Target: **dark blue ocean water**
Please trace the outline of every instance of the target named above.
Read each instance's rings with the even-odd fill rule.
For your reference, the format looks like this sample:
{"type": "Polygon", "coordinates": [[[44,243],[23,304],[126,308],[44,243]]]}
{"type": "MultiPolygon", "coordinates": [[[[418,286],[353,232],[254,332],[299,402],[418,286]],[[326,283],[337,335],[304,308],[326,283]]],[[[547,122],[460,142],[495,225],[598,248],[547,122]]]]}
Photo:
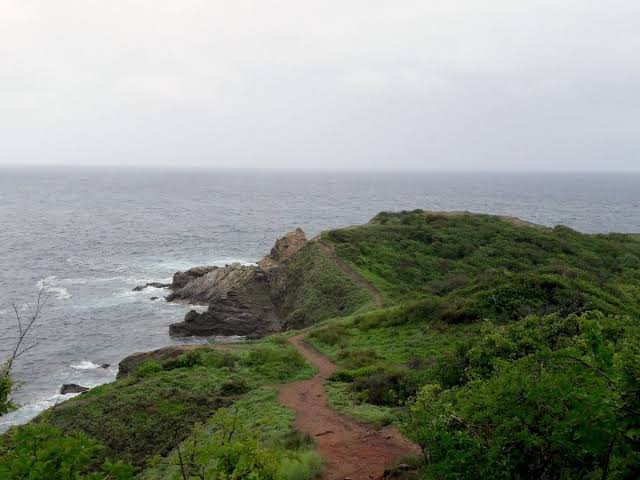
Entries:
{"type": "Polygon", "coordinates": [[[22,408],[0,420],[0,429],[26,419],[63,398],[55,394],[62,383],[69,382],[90,386],[113,380],[118,361],[132,352],[148,350],[169,344],[168,324],[181,320],[189,307],[150,300],[158,291],[131,292],[132,287],[143,282],[168,280],[175,271],[196,265],[255,261],[268,251],[277,237],[300,225],[311,237],[324,229],[366,222],[379,211],[421,208],[436,210],[463,210],[513,215],[539,224],[564,224],[585,232],[640,232],[640,178],[639,174],[339,173],[181,170],[45,169],[32,170],[0,168],[0,354],[4,359],[16,333],[10,304],[15,301],[24,310],[24,303],[33,300],[43,279],[51,297],[32,338],[39,344],[18,361],[14,375],[22,384],[15,396],[22,408]],[[95,368],[102,363],[111,363],[112,369],[95,368]]]}

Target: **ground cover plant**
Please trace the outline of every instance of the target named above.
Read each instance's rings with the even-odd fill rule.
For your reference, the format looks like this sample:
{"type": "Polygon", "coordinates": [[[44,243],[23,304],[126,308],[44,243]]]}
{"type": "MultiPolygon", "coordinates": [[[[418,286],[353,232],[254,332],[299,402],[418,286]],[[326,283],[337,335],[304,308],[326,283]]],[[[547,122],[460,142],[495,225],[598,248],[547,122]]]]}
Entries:
{"type": "MultiPolygon", "coordinates": [[[[35,420],[35,424],[50,427],[63,436],[81,435],[96,447],[90,462],[93,466],[119,461],[132,465],[139,473],[152,457],[166,455],[193,432],[197,425],[205,422],[219,410],[228,407],[267,384],[275,384],[307,377],[314,371],[291,346],[273,340],[245,345],[236,351],[223,351],[207,348],[194,350],[168,361],[149,361],[142,364],[130,375],[113,383],[101,386],[48,410],[35,420]]],[[[14,434],[5,435],[5,451],[13,451],[24,427],[19,427],[14,434]]],[[[8,458],[3,455],[0,465],[8,458]]]]}

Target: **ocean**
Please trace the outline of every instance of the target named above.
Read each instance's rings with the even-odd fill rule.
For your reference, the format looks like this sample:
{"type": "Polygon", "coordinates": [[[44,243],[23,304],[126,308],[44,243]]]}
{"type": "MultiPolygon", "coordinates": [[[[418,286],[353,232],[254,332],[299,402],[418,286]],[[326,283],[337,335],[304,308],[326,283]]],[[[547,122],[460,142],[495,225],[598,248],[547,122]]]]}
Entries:
{"type": "Polygon", "coordinates": [[[0,171],[0,358],[7,358],[17,330],[12,304],[24,315],[43,283],[50,297],[30,340],[38,344],[16,362],[13,373],[19,385],[14,397],[20,408],[0,419],[0,431],[26,420],[67,397],[56,393],[64,382],[93,386],[114,380],[118,362],[130,353],[149,350],[185,340],[172,340],[168,334],[168,324],[182,320],[190,306],[149,299],[166,292],[150,289],[133,293],[134,286],[151,281],[168,282],[175,271],[198,265],[222,265],[236,261],[251,263],[266,255],[277,237],[300,225],[310,238],[325,229],[364,223],[380,211],[422,208],[432,210],[458,210],[511,215],[543,225],[563,224],[584,232],[640,232],[640,174],[425,173],[196,170],[45,168],[31,169],[2,167],[0,171]]]}

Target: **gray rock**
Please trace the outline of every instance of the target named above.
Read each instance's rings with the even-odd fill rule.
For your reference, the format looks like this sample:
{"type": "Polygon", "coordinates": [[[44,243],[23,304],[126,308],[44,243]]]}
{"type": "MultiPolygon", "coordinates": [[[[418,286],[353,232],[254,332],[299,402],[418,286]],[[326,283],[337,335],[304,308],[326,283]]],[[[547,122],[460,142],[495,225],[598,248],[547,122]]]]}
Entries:
{"type": "Polygon", "coordinates": [[[63,384],[60,390],[60,393],[64,395],[66,394],[77,393],[83,393],[89,390],[89,388],[88,387],[84,387],[76,384],[70,383],[72,384],[63,384]]]}

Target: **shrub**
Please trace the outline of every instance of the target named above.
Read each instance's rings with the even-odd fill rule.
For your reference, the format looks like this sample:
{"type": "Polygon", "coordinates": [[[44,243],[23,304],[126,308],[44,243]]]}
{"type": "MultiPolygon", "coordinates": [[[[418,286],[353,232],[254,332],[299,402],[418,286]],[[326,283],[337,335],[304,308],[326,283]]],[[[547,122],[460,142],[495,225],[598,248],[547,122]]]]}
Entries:
{"type": "Polygon", "coordinates": [[[240,395],[247,392],[250,389],[247,383],[242,377],[234,377],[221,384],[220,388],[220,394],[224,396],[240,395]]]}
{"type": "Polygon", "coordinates": [[[477,478],[635,478],[640,470],[640,442],[636,433],[639,427],[640,388],[640,329],[632,320],[591,313],[580,316],[533,318],[507,327],[488,326],[466,356],[460,351],[455,358],[464,357],[468,363],[465,370],[468,379],[463,385],[452,388],[429,384],[420,389],[403,429],[423,448],[428,477],[477,478]]]}
{"type": "Polygon", "coordinates": [[[388,406],[395,406],[404,404],[407,399],[414,396],[419,385],[416,378],[407,370],[395,369],[388,370],[378,370],[366,375],[359,376],[354,378],[352,388],[356,391],[362,393],[362,399],[367,402],[375,405],[388,406]]]}
{"type": "Polygon", "coordinates": [[[363,349],[361,350],[341,350],[338,354],[338,358],[345,367],[350,369],[359,368],[375,363],[379,357],[376,351],[372,349],[363,349]]]}
{"type": "Polygon", "coordinates": [[[350,335],[350,333],[344,325],[333,323],[313,331],[310,336],[320,342],[330,346],[339,345],[344,342],[344,337],[350,335]]]}
{"type": "Polygon", "coordinates": [[[163,366],[160,361],[153,360],[149,360],[142,363],[135,371],[136,377],[140,378],[144,378],[152,375],[158,372],[163,371],[163,366]]]}
{"type": "Polygon", "coordinates": [[[277,480],[310,480],[319,477],[323,469],[323,464],[322,459],[318,453],[314,451],[307,451],[298,454],[292,458],[284,457],[281,461],[276,476],[277,480]]]}
{"type": "Polygon", "coordinates": [[[59,430],[51,426],[35,424],[18,428],[9,432],[0,445],[0,478],[8,480],[17,479],[44,479],[48,480],[91,479],[129,480],[134,478],[132,467],[121,462],[113,463],[104,460],[102,455],[104,449],[99,443],[80,433],[65,435],[59,430]]]}

